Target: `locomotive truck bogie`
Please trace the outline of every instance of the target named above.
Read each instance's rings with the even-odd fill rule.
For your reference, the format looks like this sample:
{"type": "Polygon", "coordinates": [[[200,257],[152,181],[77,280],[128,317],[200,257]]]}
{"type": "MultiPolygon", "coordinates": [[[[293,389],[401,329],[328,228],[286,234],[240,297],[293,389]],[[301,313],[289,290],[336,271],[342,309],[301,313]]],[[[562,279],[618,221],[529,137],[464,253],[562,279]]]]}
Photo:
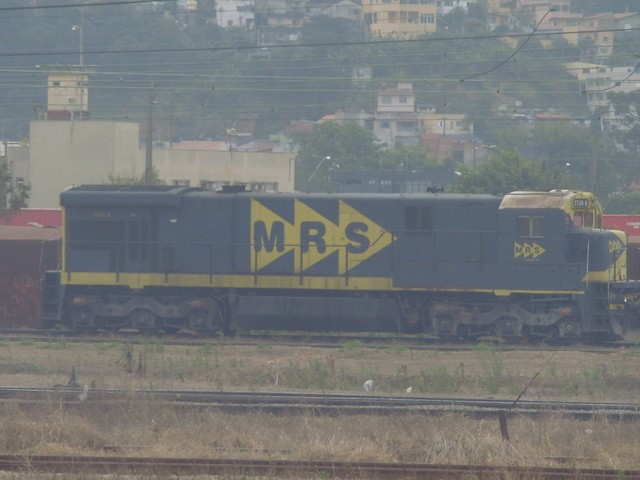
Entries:
{"type": "Polygon", "coordinates": [[[181,296],[170,295],[166,292],[157,296],[124,291],[117,295],[105,295],[81,293],[70,293],[64,308],[70,329],[95,330],[99,329],[114,330],[129,328],[141,331],[164,331],[175,332],[186,329],[209,334],[224,330],[223,317],[224,303],[219,298],[198,296],[187,292],[181,296]]]}

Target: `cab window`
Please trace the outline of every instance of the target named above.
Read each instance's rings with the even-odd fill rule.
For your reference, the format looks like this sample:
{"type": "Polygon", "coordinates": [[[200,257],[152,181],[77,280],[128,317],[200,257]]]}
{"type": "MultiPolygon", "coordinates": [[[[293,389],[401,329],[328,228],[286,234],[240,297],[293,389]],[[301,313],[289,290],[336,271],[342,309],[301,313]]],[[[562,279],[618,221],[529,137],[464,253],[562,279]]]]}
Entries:
{"type": "Polygon", "coordinates": [[[592,228],[595,226],[594,221],[594,217],[593,212],[587,211],[585,212],[576,212],[573,218],[573,222],[576,227],[581,227],[592,228]]]}
{"type": "Polygon", "coordinates": [[[518,237],[537,237],[539,238],[544,237],[544,226],[543,217],[539,216],[518,216],[517,219],[517,224],[516,228],[518,237]]]}

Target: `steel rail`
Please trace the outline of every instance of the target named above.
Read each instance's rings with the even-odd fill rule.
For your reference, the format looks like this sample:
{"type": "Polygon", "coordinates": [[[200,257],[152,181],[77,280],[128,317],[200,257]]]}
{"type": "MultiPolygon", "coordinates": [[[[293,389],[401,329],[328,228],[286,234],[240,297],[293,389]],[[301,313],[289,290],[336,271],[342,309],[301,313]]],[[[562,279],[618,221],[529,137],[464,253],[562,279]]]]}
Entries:
{"type": "Polygon", "coordinates": [[[576,479],[617,479],[640,480],[640,471],[632,470],[588,468],[541,467],[486,465],[467,465],[353,462],[329,461],[216,459],[196,458],[165,458],[117,456],[24,456],[1,455],[0,460],[0,470],[9,471],[69,474],[108,474],[124,473],[138,475],[148,474],[163,475],[206,475],[281,476],[288,478],[329,478],[406,479],[457,479],[461,478],[488,479],[542,479],[553,480],[576,479]]]}
{"type": "Polygon", "coordinates": [[[427,414],[460,413],[487,417],[510,412],[515,414],[531,416],[554,412],[580,418],[589,418],[595,415],[602,415],[612,418],[629,420],[640,419],[640,404],[614,402],[542,401],[520,400],[516,403],[509,399],[493,399],[450,397],[398,396],[313,393],[249,392],[244,391],[156,390],[87,389],[86,398],[80,398],[83,391],[80,386],[64,386],[51,388],[25,387],[0,387],[0,401],[14,400],[27,401],[59,401],[71,403],[83,402],[90,405],[100,402],[118,402],[127,400],[166,402],[178,407],[216,408],[228,411],[267,411],[278,413],[314,412],[319,414],[354,413],[382,415],[395,413],[414,413],[427,414]]]}
{"type": "Polygon", "coordinates": [[[223,337],[218,335],[201,337],[193,334],[159,334],[152,336],[135,331],[97,332],[90,334],[60,329],[19,329],[0,329],[0,333],[4,340],[18,342],[27,340],[45,342],[60,341],[91,344],[109,342],[117,342],[133,344],[147,344],[151,342],[158,341],[166,345],[179,346],[198,346],[209,344],[251,346],[267,341],[280,346],[330,348],[342,348],[349,342],[361,342],[363,347],[380,349],[392,347],[402,347],[415,350],[461,351],[474,350],[479,343],[490,343],[499,351],[525,350],[530,351],[552,351],[562,347],[564,350],[592,353],[608,353],[624,348],[639,348],[638,342],[620,341],[613,341],[593,343],[561,343],[557,342],[533,344],[509,343],[501,342],[498,338],[488,337],[474,342],[466,341],[443,343],[440,339],[426,335],[408,334],[385,335],[381,334],[342,334],[334,335],[309,332],[295,333],[288,332],[240,334],[232,337],[223,337]]]}

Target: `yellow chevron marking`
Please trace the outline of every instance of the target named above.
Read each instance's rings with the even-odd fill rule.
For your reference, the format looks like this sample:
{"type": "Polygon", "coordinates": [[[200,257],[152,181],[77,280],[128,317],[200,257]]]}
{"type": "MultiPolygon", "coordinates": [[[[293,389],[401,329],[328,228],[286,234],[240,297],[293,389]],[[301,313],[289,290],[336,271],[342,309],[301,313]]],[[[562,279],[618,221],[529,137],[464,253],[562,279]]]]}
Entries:
{"type": "Polygon", "coordinates": [[[396,240],[396,237],[349,205],[341,200],[339,208],[339,222],[340,226],[344,226],[344,233],[348,238],[342,237],[342,241],[347,247],[339,249],[339,274],[343,274],[352,269],[370,257],[388,246],[396,240]],[[346,242],[349,238],[350,243],[346,242]]]}
{"type": "Polygon", "coordinates": [[[536,258],[547,251],[542,247],[536,243],[522,243],[514,242],[514,258],[521,257],[525,259],[531,259],[536,258]]]}
{"type": "Polygon", "coordinates": [[[294,199],[294,222],[290,223],[257,201],[251,199],[251,271],[256,272],[264,268],[289,252],[293,251],[292,273],[304,272],[324,259],[337,252],[337,271],[341,274],[348,272],[395,241],[396,237],[343,201],[339,201],[338,216],[338,225],[298,199],[294,199]]]}

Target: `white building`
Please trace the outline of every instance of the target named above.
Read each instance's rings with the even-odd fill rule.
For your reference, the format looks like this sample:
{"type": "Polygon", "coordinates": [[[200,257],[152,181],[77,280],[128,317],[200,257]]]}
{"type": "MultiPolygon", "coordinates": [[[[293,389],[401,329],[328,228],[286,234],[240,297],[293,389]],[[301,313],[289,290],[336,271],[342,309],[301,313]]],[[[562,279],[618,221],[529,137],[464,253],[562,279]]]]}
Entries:
{"type": "Polygon", "coordinates": [[[478,0],[436,0],[437,13],[440,15],[444,15],[448,14],[455,8],[461,8],[466,11],[469,4],[476,4],[478,0]]]}
{"type": "Polygon", "coordinates": [[[223,28],[234,27],[252,28],[255,22],[254,9],[254,0],[216,0],[216,19],[218,26],[223,28]]]}

